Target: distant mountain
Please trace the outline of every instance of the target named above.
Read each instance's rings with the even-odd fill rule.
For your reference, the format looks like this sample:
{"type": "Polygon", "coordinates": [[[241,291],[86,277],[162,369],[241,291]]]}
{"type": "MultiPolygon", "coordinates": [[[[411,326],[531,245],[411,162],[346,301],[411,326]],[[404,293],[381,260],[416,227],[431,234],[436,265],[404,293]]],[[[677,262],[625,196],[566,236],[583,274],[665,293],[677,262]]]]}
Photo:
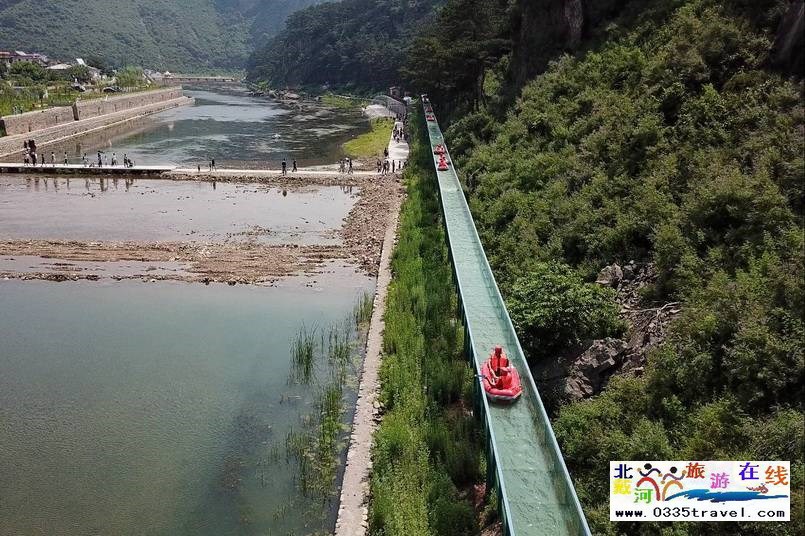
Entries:
{"type": "Polygon", "coordinates": [[[124,2],[113,0],[0,0],[0,50],[20,50],[41,52],[58,58],[99,57],[113,65],[136,64],[151,68],[186,72],[241,68],[253,50],[277,33],[290,13],[324,0],[128,0],[124,2]]]}
{"type": "Polygon", "coordinates": [[[398,71],[405,58],[405,52],[417,30],[433,18],[435,8],[442,4],[444,0],[344,0],[339,2],[330,2],[300,10],[288,17],[285,28],[252,56],[248,66],[249,80],[263,81],[274,87],[330,85],[354,87],[358,89],[381,89],[399,81],[398,71]]]}

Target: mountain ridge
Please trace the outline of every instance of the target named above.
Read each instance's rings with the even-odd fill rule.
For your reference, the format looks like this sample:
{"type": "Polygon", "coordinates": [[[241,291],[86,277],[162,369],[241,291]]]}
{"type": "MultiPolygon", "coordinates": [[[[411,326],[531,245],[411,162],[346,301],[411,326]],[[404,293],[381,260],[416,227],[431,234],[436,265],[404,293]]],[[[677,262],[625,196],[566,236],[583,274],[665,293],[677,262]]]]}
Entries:
{"type": "Polygon", "coordinates": [[[323,0],[132,0],[123,4],[109,0],[12,0],[0,2],[0,49],[42,52],[55,58],[98,57],[115,66],[134,64],[159,70],[194,71],[236,70],[241,69],[252,50],[279,30],[289,13],[323,0]]]}

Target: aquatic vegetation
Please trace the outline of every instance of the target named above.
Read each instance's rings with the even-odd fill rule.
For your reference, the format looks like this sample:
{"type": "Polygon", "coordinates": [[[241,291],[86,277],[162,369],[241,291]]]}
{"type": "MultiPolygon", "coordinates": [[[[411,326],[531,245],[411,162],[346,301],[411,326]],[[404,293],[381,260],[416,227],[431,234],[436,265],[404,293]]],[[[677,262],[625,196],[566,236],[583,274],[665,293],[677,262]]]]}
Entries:
{"type": "Polygon", "coordinates": [[[291,345],[291,375],[297,381],[306,384],[310,383],[314,375],[315,360],[317,347],[315,338],[317,327],[309,329],[303,324],[291,345]]]}
{"type": "Polygon", "coordinates": [[[298,425],[287,432],[285,439],[285,461],[296,465],[296,481],[301,492],[305,497],[326,503],[335,497],[336,490],[335,481],[342,455],[346,446],[346,434],[349,429],[345,414],[347,397],[354,396],[357,386],[356,378],[366,332],[359,329],[371,315],[372,301],[364,295],[356,305],[352,317],[332,324],[328,328],[309,330],[303,325],[291,345],[292,379],[316,389],[316,396],[310,412],[300,415],[298,425]]]}
{"type": "Polygon", "coordinates": [[[374,293],[365,292],[359,300],[354,309],[354,318],[356,327],[364,326],[370,322],[374,306],[374,293]]]}

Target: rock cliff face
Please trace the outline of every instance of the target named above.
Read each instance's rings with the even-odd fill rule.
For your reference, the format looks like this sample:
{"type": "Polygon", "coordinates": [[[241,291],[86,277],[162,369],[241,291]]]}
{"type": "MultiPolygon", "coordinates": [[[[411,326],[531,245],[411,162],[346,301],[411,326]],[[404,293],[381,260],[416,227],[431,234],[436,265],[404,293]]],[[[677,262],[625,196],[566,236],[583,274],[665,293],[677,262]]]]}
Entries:
{"type": "Polygon", "coordinates": [[[803,33],[805,33],[805,0],[793,0],[782,18],[778,30],[770,55],[772,65],[788,72],[802,76],[805,72],[803,65],[805,58],[802,53],[805,46],[803,42],[803,33]]]}
{"type": "Polygon", "coordinates": [[[518,0],[513,17],[513,37],[515,44],[513,55],[513,76],[517,87],[545,69],[548,61],[563,51],[571,52],[577,49],[594,28],[598,27],[601,23],[617,15],[623,8],[624,3],[613,0],[518,0]]]}
{"type": "Polygon", "coordinates": [[[549,400],[568,401],[586,398],[600,393],[613,375],[622,374],[641,375],[649,352],[665,340],[669,326],[682,310],[679,302],[661,303],[645,303],[641,295],[641,289],[656,282],[657,270],[653,264],[638,265],[632,261],[622,267],[617,264],[603,267],[595,283],[615,289],[620,307],[620,315],[628,329],[622,338],[609,338],[589,341],[569,351],[555,362],[540,367],[535,373],[542,389],[548,394],[549,400]]]}

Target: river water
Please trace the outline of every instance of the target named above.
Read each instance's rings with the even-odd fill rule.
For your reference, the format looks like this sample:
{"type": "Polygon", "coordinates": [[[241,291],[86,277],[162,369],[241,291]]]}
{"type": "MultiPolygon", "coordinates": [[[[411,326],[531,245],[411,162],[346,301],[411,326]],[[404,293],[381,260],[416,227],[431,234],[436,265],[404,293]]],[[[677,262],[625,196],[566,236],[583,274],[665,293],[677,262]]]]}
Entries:
{"type": "MultiPolygon", "coordinates": [[[[296,463],[286,459],[285,438],[314,410],[317,388],[290,383],[290,344],[301,325],[323,329],[350,316],[358,297],[374,289],[375,280],[343,265],[314,276],[287,277],[271,287],[136,281],[65,282],[0,280],[0,535],[299,535],[332,530],[337,502],[307,499],[300,493],[296,463]]],[[[331,231],[354,203],[353,193],[328,187],[296,192],[246,185],[138,180],[120,184],[77,178],[38,183],[21,178],[6,178],[0,188],[0,239],[226,241],[254,228],[271,229],[264,240],[301,243],[331,243],[331,231]]],[[[100,146],[143,163],[169,162],[187,165],[213,154],[221,164],[263,165],[287,156],[309,165],[337,160],[340,142],[365,128],[364,120],[348,112],[294,111],[248,97],[240,87],[221,90],[193,90],[197,105],[167,112],[68,149],[73,156],[100,146]]],[[[58,260],[18,257],[2,261],[28,266],[58,260]]]]}
{"type": "Polygon", "coordinates": [[[313,410],[311,389],[288,384],[289,342],[301,323],[324,326],[347,316],[356,297],[373,286],[368,278],[342,278],[330,282],[325,292],[306,287],[303,278],[287,281],[279,288],[172,283],[67,283],[0,281],[0,490],[0,534],[153,535],[305,534],[331,526],[330,507],[302,499],[294,481],[295,464],[285,462],[284,438],[302,415],[313,410]]]}
{"type": "Polygon", "coordinates": [[[356,202],[357,188],[320,186],[289,191],[257,184],[156,180],[152,179],[42,178],[20,175],[2,174],[0,181],[0,239],[76,240],[205,242],[252,241],[268,244],[334,244],[339,242],[335,232],[356,202]]]}
{"type": "Polygon", "coordinates": [[[71,163],[80,163],[83,153],[92,161],[97,161],[97,150],[105,152],[109,161],[114,152],[120,162],[126,153],[138,165],[165,164],[204,168],[213,157],[218,167],[236,168],[278,168],[284,157],[290,164],[294,158],[302,166],[336,163],[343,155],[340,144],[368,130],[368,121],[360,111],[316,107],[311,105],[297,106],[279,104],[263,98],[250,97],[245,87],[238,85],[213,86],[185,87],[184,94],[195,98],[195,104],[165,111],[118,128],[108,129],[77,140],[46,147],[61,161],[66,150],[71,163]]]}

